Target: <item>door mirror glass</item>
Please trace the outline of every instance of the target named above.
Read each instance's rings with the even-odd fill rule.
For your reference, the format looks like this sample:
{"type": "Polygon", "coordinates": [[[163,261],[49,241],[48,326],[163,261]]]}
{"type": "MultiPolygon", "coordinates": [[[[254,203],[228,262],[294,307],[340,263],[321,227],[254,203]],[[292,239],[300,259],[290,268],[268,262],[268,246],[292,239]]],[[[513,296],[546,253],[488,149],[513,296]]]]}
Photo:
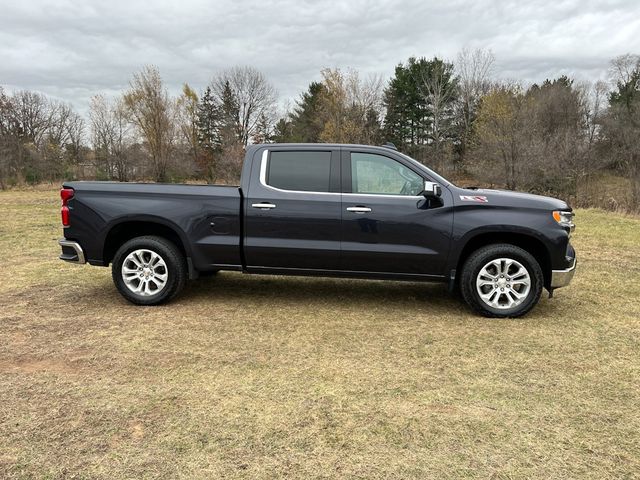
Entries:
{"type": "Polygon", "coordinates": [[[434,182],[424,181],[424,189],[422,193],[425,197],[430,198],[437,198],[441,196],[442,192],[441,187],[438,183],[434,182]]]}

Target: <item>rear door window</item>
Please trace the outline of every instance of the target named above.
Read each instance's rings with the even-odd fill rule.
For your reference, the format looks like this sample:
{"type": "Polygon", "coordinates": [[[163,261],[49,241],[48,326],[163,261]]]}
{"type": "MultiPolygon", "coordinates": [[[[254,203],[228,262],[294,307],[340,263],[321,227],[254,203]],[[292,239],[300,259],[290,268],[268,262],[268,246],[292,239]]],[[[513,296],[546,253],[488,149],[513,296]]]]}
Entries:
{"type": "Polygon", "coordinates": [[[331,152],[317,151],[287,151],[279,152],[270,152],[266,174],[266,181],[267,185],[284,190],[318,192],[330,192],[331,167],[331,152]]]}

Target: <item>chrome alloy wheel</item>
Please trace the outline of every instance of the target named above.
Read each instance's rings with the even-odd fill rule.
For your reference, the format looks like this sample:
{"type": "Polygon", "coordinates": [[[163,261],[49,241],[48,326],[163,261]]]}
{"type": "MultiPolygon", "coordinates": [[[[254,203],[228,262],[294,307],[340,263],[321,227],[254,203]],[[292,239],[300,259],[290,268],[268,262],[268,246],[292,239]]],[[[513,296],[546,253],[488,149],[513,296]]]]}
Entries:
{"type": "Polygon", "coordinates": [[[487,305],[493,308],[500,309],[508,309],[519,305],[528,297],[531,287],[531,279],[528,271],[522,264],[515,260],[508,258],[500,258],[489,261],[479,272],[476,281],[476,285],[477,291],[482,301],[487,305]]]}
{"type": "Polygon", "coordinates": [[[126,286],[129,290],[137,295],[144,296],[150,296],[155,295],[162,291],[167,284],[168,274],[167,266],[163,258],[155,252],[147,249],[138,249],[129,253],[123,262],[122,267],[122,277],[126,286]]]}

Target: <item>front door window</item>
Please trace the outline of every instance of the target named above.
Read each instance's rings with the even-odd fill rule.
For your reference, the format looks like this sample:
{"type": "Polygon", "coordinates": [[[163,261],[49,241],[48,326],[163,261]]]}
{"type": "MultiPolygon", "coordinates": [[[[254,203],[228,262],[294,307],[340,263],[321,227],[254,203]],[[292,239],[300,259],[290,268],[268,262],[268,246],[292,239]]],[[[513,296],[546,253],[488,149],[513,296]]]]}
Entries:
{"type": "Polygon", "coordinates": [[[365,153],[351,153],[351,162],[352,193],[368,194],[419,196],[424,188],[422,177],[400,163],[390,158],[381,155],[365,153]]]}

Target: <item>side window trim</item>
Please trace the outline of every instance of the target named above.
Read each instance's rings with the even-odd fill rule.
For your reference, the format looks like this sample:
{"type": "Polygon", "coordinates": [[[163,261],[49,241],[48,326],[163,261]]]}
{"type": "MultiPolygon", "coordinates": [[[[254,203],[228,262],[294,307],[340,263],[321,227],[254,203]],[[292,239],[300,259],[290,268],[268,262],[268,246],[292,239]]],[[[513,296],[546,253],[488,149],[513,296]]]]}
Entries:
{"type": "MultiPolygon", "coordinates": [[[[289,190],[276,187],[269,185],[266,180],[269,157],[272,150],[265,149],[262,154],[260,168],[259,181],[262,187],[271,190],[279,192],[288,193],[310,194],[317,195],[341,195],[340,191],[323,192],[317,191],[289,190]]],[[[331,154],[331,169],[330,188],[332,188],[336,182],[335,183],[333,173],[334,165],[338,162],[334,162],[335,152],[332,150],[328,150],[331,154]]],[[[281,150],[284,151],[296,151],[294,150],[281,150]]],[[[302,151],[312,151],[310,150],[299,150],[302,151]]],[[[336,185],[340,185],[339,181],[336,185]]]]}
{"type": "Polygon", "coordinates": [[[424,198],[420,195],[406,195],[379,193],[352,193],[351,153],[371,154],[378,155],[399,163],[426,181],[425,177],[422,173],[418,172],[408,165],[391,156],[378,152],[372,152],[361,150],[342,149],[342,186],[343,184],[342,194],[346,196],[364,196],[375,197],[404,198],[415,199],[424,198]]]}

